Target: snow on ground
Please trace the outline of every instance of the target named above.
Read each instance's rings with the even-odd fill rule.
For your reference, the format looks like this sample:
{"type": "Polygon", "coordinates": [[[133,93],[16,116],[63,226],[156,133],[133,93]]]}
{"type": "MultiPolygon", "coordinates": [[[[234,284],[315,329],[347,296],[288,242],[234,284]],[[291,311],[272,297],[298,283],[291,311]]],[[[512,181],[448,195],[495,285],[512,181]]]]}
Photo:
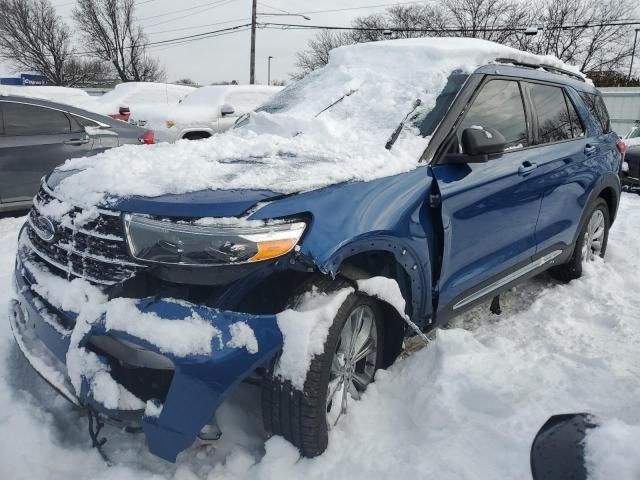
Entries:
{"type": "MultiPolygon", "coordinates": [[[[388,371],[381,371],[360,402],[331,433],[328,452],[315,460],[300,459],[295,449],[279,437],[266,441],[260,422],[259,391],[253,386],[240,386],[220,408],[218,419],[224,435],[215,446],[196,446],[179,455],[177,466],[158,459],[146,452],[143,436],[124,434],[109,426],[103,431],[109,440],[104,449],[116,465],[108,468],[90,446],[86,418],[49,390],[23,360],[12,341],[8,322],[0,322],[0,478],[23,479],[167,479],[184,480],[306,478],[356,479],[423,478],[466,480],[529,479],[529,447],[537,430],[552,414],[587,411],[598,415],[606,429],[589,437],[590,459],[610,462],[593,469],[593,479],[612,478],[619,480],[636,479],[640,465],[640,375],[640,274],[640,197],[625,194],[618,219],[611,234],[607,260],[588,267],[583,278],[564,286],[543,275],[504,295],[502,316],[491,315],[486,304],[453,321],[449,329],[440,331],[429,345],[396,362],[388,371]],[[601,476],[609,468],[615,468],[616,475],[601,476]]],[[[0,309],[5,310],[10,294],[10,280],[19,219],[1,219],[0,224],[0,309]]]]}

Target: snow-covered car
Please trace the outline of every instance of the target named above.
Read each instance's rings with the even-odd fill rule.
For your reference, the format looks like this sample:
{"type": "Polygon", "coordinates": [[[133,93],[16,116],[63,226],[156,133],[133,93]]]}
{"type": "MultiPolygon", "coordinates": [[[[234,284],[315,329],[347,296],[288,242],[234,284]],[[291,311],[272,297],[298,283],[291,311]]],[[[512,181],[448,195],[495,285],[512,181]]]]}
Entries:
{"type": "Polygon", "coordinates": [[[31,98],[53,101],[61,104],[65,104],[89,110],[94,111],[96,107],[96,100],[85,91],[79,88],[75,88],[55,86],[22,86],[0,85],[0,95],[12,95],[31,98]]]}
{"type": "MultiPolygon", "coordinates": [[[[600,94],[583,75],[553,57],[542,57],[478,39],[426,38],[365,43],[332,50],[328,65],[292,84],[216,139],[155,145],[143,149],[125,146],[90,158],[71,159],[46,178],[19,238],[15,272],[16,296],[11,305],[10,321],[16,342],[34,368],[66,398],[95,416],[143,430],[151,452],[172,462],[199,437],[210,442],[217,434],[215,414],[228,392],[245,379],[261,385],[263,420],[267,433],[284,436],[306,456],[320,455],[328,445],[330,431],[353,407],[381,369],[391,365],[401,350],[405,335],[424,335],[470,308],[491,301],[491,311],[500,312],[499,295],[525,279],[547,270],[562,281],[580,277],[585,263],[604,256],[620,197],[621,148],[601,104],[600,94]]],[[[466,400],[486,412],[486,396],[471,393],[466,400]]]]}
{"type": "Polygon", "coordinates": [[[216,133],[224,131],[233,126],[238,117],[254,110],[282,89],[283,87],[247,85],[218,85],[202,87],[186,96],[179,104],[163,111],[156,108],[136,108],[130,119],[132,123],[154,129],[156,133],[158,141],[174,142],[180,139],[197,140],[207,138],[216,133]]]}
{"type": "Polygon", "coordinates": [[[179,103],[184,98],[197,89],[190,86],[149,82],[128,82],[119,84],[113,89],[100,97],[96,97],[96,111],[103,114],[119,120],[128,121],[131,113],[140,108],[149,110],[156,109],[163,112],[168,108],[179,103]]]}

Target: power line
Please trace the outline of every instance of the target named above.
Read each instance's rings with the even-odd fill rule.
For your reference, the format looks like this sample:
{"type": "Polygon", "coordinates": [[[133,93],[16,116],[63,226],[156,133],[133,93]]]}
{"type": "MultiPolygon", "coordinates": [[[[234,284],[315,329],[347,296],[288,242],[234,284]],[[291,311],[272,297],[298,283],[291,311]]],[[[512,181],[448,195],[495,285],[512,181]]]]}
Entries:
{"type": "MultiPolygon", "coordinates": [[[[479,27],[475,28],[463,27],[421,28],[367,27],[349,27],[326,25],[290,24],[285,23],[263,22],[258,25],[263,28],[276,29],[325,30],[362,31],[395,32],[432,33],[453,33],[476,32],[493,32],[524,31],[532,26],[488,27],[479,27]]],[[[631,20],[623,20],[612,22],[591,23],[577,24],[570,24],[545,27],[545,30],[568,30],[576,28],[593,28],[613,26],[625,26],[640,25],[640,20],[633,19],[631,20]]]]}
{"type": "Polygon", "coordinates": [[[213,2],[208,2],[196,5],[188,8],[184,8],[150,16],[137,19],[140,21],[144,21],[183,13],[188,11],[199,10],[179,18],[170,20],[172,21],[189,16],[196,15],[205,11],[221,6],[236,0],[217,0],[213,2]]]}
{"type": "Polygon", "coordinates": [[[250,18],[236,18],[238,19],[233,19],[225,21],[218,22],[205,24],[195,25],[184,27],[166,30],[158,31],[146,31],[145,29],[145,34],[150,35],[154,35],[158,34],[195,29],[220,25],[242,21],[250,21],[250,18]]]}
{"type": "MultiPolygon", "coordinates": [[[[178,17],[172,18],[146,25],[144,27],[151,27],[161,25],[178,21],[195,15],[199,15],[207,11],[227,5],[236,0],[222,0],[212,5],[210,5],[195,12],[184,15],[178,17]]],[[[151,17],[146,18],[141,20],[146,20],[151,17]]]]}
{"type": "MultiPolygon", "coordinates": [[[[238,25],[217,30],[191,35],[144,43],[143,44],[126,46],[123,48],[127,49],[149,47],[160,45],[166,45],[176,43],[186,40],[191,40],[193,41],[216,36],[220,33],[225,32],[231,33],[246,27],[251,27],[251,22],[246,24],[238,25]]],[[[93,51],[74,52],[71,54],[77,56],[104,53],[108,52],[105,50],[91,50],[93,51]]]]}

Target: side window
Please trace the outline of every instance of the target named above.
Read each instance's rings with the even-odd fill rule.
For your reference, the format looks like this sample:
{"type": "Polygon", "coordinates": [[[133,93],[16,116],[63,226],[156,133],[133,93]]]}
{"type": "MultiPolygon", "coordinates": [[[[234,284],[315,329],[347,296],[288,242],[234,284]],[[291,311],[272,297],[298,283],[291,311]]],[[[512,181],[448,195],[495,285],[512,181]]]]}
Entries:
{"type": "Polygon", "coordinates": [[[88,127],[99,127],[99,124],[91,120],[81,117],[75,115],[71,115],[71,117],[75,123],[77,123],[81,128],[88,127]]]}
{"type": "Polygon", "coordinates": [[[598,134],[603,133],[608,133],[610,130],[610,119],[604,102],[600,96],[593,94],[584,92],[580,92],[579,94],[596,122],[599,128],[598,134]]]}
{"type": "Polygon", "coordinates": [[[69,118],[62,112],[48,108],[30,105],[8,102],[3,104],[4,121],[5,131],[5,135],[33,135],[56,134],[71,133],[71,124],[69,118]]]}
{"type": "Polygon", "coordinates": [[[551,143],[573,138],[572,124],[568,108],[562,88],[553,86],[529,83],[528,86],[531,99],[535,107],[538,123],[538,143],[551,143]]]}
{"type": "Polygon", "coordinates": [[[506,148],[521,148],[529,145],[526,117],[522,98],[518,82],[507,80],[491,80],[484,85],[469,109],[460,127],[458,135],[466,128],[477,126],[485,128],[494,128],[504,136],[507,142],[506,148]]]}
{"type": "Polygon", "coordinates": [[[569,114],[571,122],[573,135],[575,139],[576,138],[584,137],[585,133],[584,127],[581,121],[573,102],[565,92],[565,99],[569,110],[569,114]]]}

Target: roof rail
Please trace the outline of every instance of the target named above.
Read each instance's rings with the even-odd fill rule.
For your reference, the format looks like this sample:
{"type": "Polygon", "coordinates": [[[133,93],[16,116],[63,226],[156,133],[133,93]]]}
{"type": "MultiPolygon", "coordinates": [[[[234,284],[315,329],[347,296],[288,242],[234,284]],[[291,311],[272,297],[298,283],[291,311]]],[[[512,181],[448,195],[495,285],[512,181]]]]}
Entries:
{"type": "Polygon", "coordinates": [[[586,82],[585,78],[581,75],[577,73],[573,72],[557,67],[545,64],[533,64],[511,59],[507,58],[499,58],[495,60],[497,63],[512,64],[518,66],[537,69],[538,68],[543,68],[553,73],[556,73],[566,75],[583,82],[586,82]]]}

